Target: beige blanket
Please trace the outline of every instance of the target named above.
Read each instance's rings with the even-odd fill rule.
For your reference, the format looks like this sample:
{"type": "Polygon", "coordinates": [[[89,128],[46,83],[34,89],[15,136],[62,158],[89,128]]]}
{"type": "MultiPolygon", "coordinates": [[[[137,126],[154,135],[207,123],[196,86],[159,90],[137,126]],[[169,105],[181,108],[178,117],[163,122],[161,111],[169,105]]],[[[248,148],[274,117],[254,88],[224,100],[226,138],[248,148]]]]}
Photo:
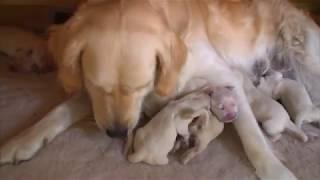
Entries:
{"type": "MultiPolygon", "coordinates": [[[[247,159],[244,153],[237,135],[232,127],[228,126],[221,136],[210,144],[209,148],[202,154],[185,166],[179,164],[175,158],[171,159],[170,165],[159,167],[154,167],[143,164],[131,164],[127,162],[122,154],[122,142],[119,140],[113,140],[109,138],[103,133],[98,130],[93,122],[89,119],[74,126],[59,136],[50,144],[43,149],[31,160],[15,166],[11,165],[7,165],[0,167],[0,180],[39,180],[50,179],[86,180],[91,179],[98,180],[102,179],[107,180],[123,180],[127,179],[138,180],[150,179],[151,180],[163,179],[186,180],[190,179],[205,180],[248,180],[255,179],[254,170],[247,159]]],[[[61,88],[57,83],[53,74],[37,75],[9,73],[5,66],[1,64],[0,69],[0,144],[4,143],[8,139],[23,129],[29,126],[38,120],[53,107],[63,100],[63,92],[61,88]]],[[[286,160],[285,164],[302,180],[320,180],[320,138],[312,140],[306,143],[302,143],[287,134],[282,139],[274,145],[274,149],[286,160]]],[[[304,128],[320,135],[320,130],[309,125],[304,128]]]]}

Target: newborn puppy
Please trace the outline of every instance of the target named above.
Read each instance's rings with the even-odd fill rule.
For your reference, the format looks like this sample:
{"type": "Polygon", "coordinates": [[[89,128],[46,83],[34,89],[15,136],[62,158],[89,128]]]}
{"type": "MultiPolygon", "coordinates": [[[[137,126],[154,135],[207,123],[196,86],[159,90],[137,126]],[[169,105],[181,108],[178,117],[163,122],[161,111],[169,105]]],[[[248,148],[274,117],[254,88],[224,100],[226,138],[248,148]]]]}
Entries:
{"type": "Polygon", "coordinates": [[[224,123],[228,123],[232,122],[237,119],[238,115],[238,111],[237,98],[234,92],[233,91],[234,87],[230,86],[218,86],[214,88],[210,88],[211,92],[210,93],[211,100],[210,103],[210,109],[212,113],[216,116],[218,120],[224,123]]]}
{"type": "Polygon", "coordinates": [[[289,79],[281,77],[280,73],[276,72],[262,79],[261,84],[259,88],[267,92],[276,100],[280,100],[283,105],[287,110],[291,118],[295,121],[296,125],[300,128],[305,121],[310,123],[311,122],[316,122],[320,123],[320,109],[314,106],[308,93],[304,86],[296,81],[289,79]]]}
{"type": "Polygon", "coordinates": [[[272,141],[277,141],[281,137],[281,133],[285,130],[287,130],[293,133],[299,137],[303,142],[307,141],[308,137],[297,127],[291,121],[289,115],[281,104],[271,98],[268,94],[264,93],[254,86],[250,80],[247,77],[243,76],[244,88],[249,101],[253,112],[257,120],[262,123],[263,128],[272,139],[272,141]]]}
{"type": "Polygon", "coordinates": [[[194,78],[184,87],[183,91],[189,93],[197,91],[203,89],[208,93],[209,93],[211,98],[210,105],[210,109],[213,115],[214,114],[218,119],[218,120],[224,123],[228,123],[232,122],[237,119],[238,111],[237,99],[236,95],[234,91],[234,87],[232,86],[224,85],[226,86],[218,86],[210,84],[208,80],[200,78],[194,78]]]}
{"type": "Polygon", "coordinates": [[[22,30],[18,28],[12,27],[0,26],[0,52],[5,55],[9,57],[10,61],[9,63],[10,69],[14,71],[25,72],[29,72],[34,71],[38,72],[49,71],[53,69],[54,65],[52,59],[49,55],[47,48],[47,44],[45,40],[37,36],[31,32],[22,30]]]}
{"type": "Polygon", "coordinates": [[[192,147],[188,149],[182,154],[181,159],[182,164],[186,164],[196,156],[206,149],[210,142],[214,139],[219,135],[221,134],[224,128],[224,124],[218,120],[215,116],[208,112],[202,114],[202,115],[195,119],[189,127],[190,135],[190,139],[192,139],[193,140],[192,147]]]}
{"type": "Polygon", "coordinates": [[[188,144],[192,144],[192,147],[185,152],[183,154],[181,158],[182,163],[185,164],[187,163],[196,156],[206,149],[209,143],[219,135],[220,135],[223,130],[224,126],[223,121],[225,123],[234,121],[238,115],[238,111],[237,98],[233,90],[234,88],[230,86],[218,86],[209,88],[211,97],[210,102],[210,107],[211,113],[208,112],[204,113],[193,121],[189,126],[190,135],[194,143],[185,143],[188,144]]]}
{"type": "Polygon", "coordinates": [[[148,124],[141,128],[137,130],[136,134],[133,140],[133,153],[128,155],[128,161],[135,163],[142,161],[152,165],[163,165],[169,162],[167,155],[173,148],[178,134],[184,137],[184,139],[189,139],[189,133],[188,126],[195,117],[201,116],[208,111],[210,98],[209,94],[203,91],[199,91],[190,94],[178,100],[172,101],[159,112],[148,124]]]}
{"type": "MultiPolygon", "coordinates": [[[[191,93],[178,100],[171,102],[162,110],[145,126],[137,130],[137,132],[134,138],[133,147],[134,152],[128,156],[129,161],[134,163],[142,161],[154,165],[161,165],[169,163],[168,162],[167,154],[173,149],[177,135],[183,136],[184,141],[189,141],[189,124],[198,117],[201,119],[200,122],[205,122],[200,130],[193,130],[194,134],[198,140],[197,146],[188,151],[185,156],[186,162],[205,149],[210,141],[220,134],[223,128],[223,124],[217,121],[217,119],[209,116],[212,112],[224,122],[230,122],[236,119],[238,113],[238,109],[232,87],[220,87],[208,86],[191,93]]],[[[128,147],[130,147],[132,143],[130,139],[128,147]]]]}

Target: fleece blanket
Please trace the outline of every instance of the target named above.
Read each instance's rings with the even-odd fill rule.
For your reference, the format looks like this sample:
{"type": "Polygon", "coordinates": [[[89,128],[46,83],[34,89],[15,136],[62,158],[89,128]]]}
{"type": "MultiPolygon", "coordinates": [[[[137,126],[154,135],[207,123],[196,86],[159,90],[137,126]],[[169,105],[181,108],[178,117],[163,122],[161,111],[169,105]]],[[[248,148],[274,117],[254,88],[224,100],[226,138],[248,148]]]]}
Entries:
{"type": "MultiPolygon", "coordinates": [[[[181,165],[177,160],[176,156],[172,156],[169,165],[163,166],[151,166],[144,164],[131,164],[127,162],[122,153],[123,144],[121,140],[110,139],[104,133],[99,131],[90,117],[75,125],[60,135],[50,144],[41,150],[32,160],[16,165],[5,165],[0,167],[0,180],[7,180],[86,180],[90,179],[95,180],[123,180],[127,179],[134,180],[160,180],[164,179],[185,180],[195,179],[200,180],[252,180],[257,179],[253,168],[249,162],[242,148],[240,140],[232,126],[228,125],[220,136],[210,144],[207,150],[193,160],[187,165],[181,165]]],[[[22,74],[9,72],[4,64],[0,64],[0,144],[4,143],[13,136],[34,123],[52,108],[64,100],[63,91],[56,80],[54,73],[48,74],[22,74]]],[[[314,138],[304,144],[290,135],[284,134],[280,141],[273,144],[274,149],[285,161],[286,166],[293,171],[300,180],[320,180],[320,139],[314,138]]],[[[320,135],[320,130],[310,125],[305,125],[304,130],[320,135]]]]}

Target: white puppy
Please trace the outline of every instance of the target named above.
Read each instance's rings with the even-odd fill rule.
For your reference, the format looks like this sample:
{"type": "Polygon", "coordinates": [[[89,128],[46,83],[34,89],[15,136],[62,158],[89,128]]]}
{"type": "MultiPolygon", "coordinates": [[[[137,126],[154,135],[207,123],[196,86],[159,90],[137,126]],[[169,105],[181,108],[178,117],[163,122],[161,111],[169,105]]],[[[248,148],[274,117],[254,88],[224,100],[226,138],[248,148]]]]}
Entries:
{"type": "Polygon", "coordinates": [[[220,135],[224,128],[224,123],[232,122],[237,119],[238,113],[238,106],[237,97],[234,91],[232,86],[218,86],[214,88],[208,88],[211,90],[210,95],[211,99],[210,100],[210,107],[211,113],[208,112],[203,114],[196,119],[191,123],[189,127],[192,143],[186,143],[188,144],[192,144],[192,147],[185,152],[183,154],[181,158],[182,163],[185,164],[187,163],[196,156],[206,149],[209,143],[219,135],[220,135]]]}
{"type": "Polygon", "coordinates": [[[211,87],[205,87],[189,94],[175,101],[171,102],[162,110],[145,126],[137,130],[137,132],[134,138],[134,142],[129,142],[128,148],[133,144],[133,153],[128,156],[129,161],[134,163],[142,161],[154,165],[162,165],[168,163],[167,155],[174,147],[177,136],[181,135],[185,141],[189,141],[189,124],[194,120],[199,121],[201,125],[201,129],[191,128],[191,132],[196,138],[196,143],[195,147],[186,152],[183,158],[185,163],[204,150],[211,141],[223,131],[223,123],[219,122],[217,118],[213,117],[212,113],[218,116],[222,122],[231,122],[236,119],[238,112],[238,108],[235,95],[233,88],[228,86],[224,87],[219,86],[215,87],[209,86],[211,87]]]}
{"type": "Polygon", "coordinates": [[[200,116],[193,122],[192,123],[189,128],[190,132],[190,140],[193,141],[192,146],[192,147],[188,149],[182,154],[181,158],[182,164],[186,164],[192,159],[206,149],[210,142],[216,138],[217,136],[221,134],[224,128],[224,123],[220,122],[214,115],[208,112],[204,113],[200,116]]]}
{"type": "Polygon", "coordinates": [[[296,81],[286,78],[282,78],[281,73],[275,72],[263,78],[258,88],[266,92],[270,95],[275,99],[281,101],[281,102],[288,112],[290,116],[295,122],[300,129],[304,121],[308,122],[308,123],[312,122],[316,122],[320,123],[320,109],[314,106],[308,93],[304,86],[296,81]]]}
{"type": "Polygon", "coordinates": [[[257,120],[262,123],[262,125],[267,134],[272,137],[272,141],[277,141],[281,137],[281,133],[285,130],[287,130],[295,134],[305,142],[308,138],[304,133],[291,122],[289,115],[281,104],[274,100],[267,94],[255,87],[249,79],[244,75],[244,85],[247,96],[254,114],[257,120]]]}
{"type": "Polygon", "coordinates": [[[133,141],[133,153],[128,156],[128,161],[135,163],[142,161],[152,165],[162,165],[167,164],[169,160],[167,156],[169,152],[173,149],[177,136],[180,135],[184,137],[184,139],[188,139],[189,133],[188,126],[193,119],[208,111],[210,96],[202,91],[199,91],[186,96],[182,99],[170,102],[166,107],[162,110],[145,126],[137,130],[136,134],[133,141]]]}

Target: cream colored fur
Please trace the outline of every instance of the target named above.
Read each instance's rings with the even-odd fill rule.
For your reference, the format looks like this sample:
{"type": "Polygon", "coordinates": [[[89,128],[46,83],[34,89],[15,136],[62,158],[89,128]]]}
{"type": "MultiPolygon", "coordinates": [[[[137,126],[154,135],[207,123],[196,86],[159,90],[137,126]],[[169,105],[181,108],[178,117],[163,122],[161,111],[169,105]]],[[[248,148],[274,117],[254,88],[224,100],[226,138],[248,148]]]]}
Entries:
{"type": "Polygon", "coordinates": [[[244,85],[247,96],[254,114],[258,121],[261,122],[264,129],[268,135],[272,137],[272,141],[277,141],[281,137],[281,133],[285,130],[287,130],[293,133],[303,141],[306,142],[308,138],[304,133],[304,132],[294,125],[291,121],[289,116],[286,110],[281,104],[276,101],[270,96],[259,89],[253,86],[252,82],[244,76],[244,85]]]}
{"type": "Polygon", "coordinates": [[[201,116],[205,113],[209,113],[210,100],[210,96],[202,91],[190,94],[186,96],[181,99],[171,102],[153,118],[150,121],[147,125],[143,127],[138,129],[135,135],[133,142],[133,153],[128,155],[128,161],[136,163],[142,161],[152,165],[162,165],[167,164],[169,160],[167,156],[169,152],[173,149],[177,136],[180,135],[184,137],[184,139],[189,139],[189,131],[188,126],[196,117],[201,116]]]}
{"type": "MultiPolygon", "coordinates": [[[[59,76],[64,86],[68,92],[77,92],[84,88],[89,94],[96,122],[103,131],[107,130],[132,129],[137,124],[141,111],[148,111],[149,116],[157,112],[172,99],[183,93],[184,86],[193,78],[200,77],[208,80],[215,85],[231,85],[235,87],[235,92],[238,97],[240,115],[234,125],[248,157],[260,179],[271,180],[275,179],[288,180],[296,179],[292,172],[277,159],[268,145],[257,123],[249,104],[239,77],[233,72],[232,67],[249,72],[257,59],[273,57],[277,53],[285,51],[290,52],[282,56],[289,60],[300,80],[304,82],[309,92],[316,88],[320,89],[315,83],[320,77],[319,68],[320,31],[310,18],[301,13],[286,0],[196,0],[192,1],[186,0],[177,1],[167,0],[139,0],[123,1],[111,0],[82,8],[62,27],[60,32],[49,38],[62,46],[52,49],[59,64],[59,76]],[[291,31],[291,27],[303,29],[302,34],[307,40],[302,42],[305,54],[304,59],[291,59],[292,47],[291,39],[298,37],[300,31],[291,31]]],[[[23,136],[28,147],[19,145],[21,137],[14,139],[0,149],[0,162],[10,162],[24,160],[14,153],[18,151],[26,152],[32,149],[39,150],[42,146],[43,139],[36,136],[23,136]]],[[[54,118],[54,114],[48,114],[40,123],[49,125],[46,130],[37,126],[32,127],[34,133],[48,134],[57,129],[61,132],[69,127],[69,122],[76,122],[81,116],[71,116],[77,118],[71,120],[67,117],[52,125],[48,123],[46,119],[54,118]]],[[[72,113],[77,111],[70,111],[72,104],[63,103],[59,106],[72,113]]],[[[35,153],[30,153],[25,158],[31,158],[35,153]]],[[[82,99],[87,97],[77,97],[82,99]]]]}
{"type": "Polygon", "coordinates": [[[210,142],[216,138],[217,136],[221,134],[224,128],[224,123],[220,122],[214,115],[209,112],[206,112],[199,116],[196,123],[189,127],[190,131],[190,136],[195,139],[194,140],[194,145],[183,153],[181,157],[181,160],[183,164],[187,164],[187,163],[206,149],[210,142]]]}
{"type": "Polygon", "coordinates": [[[312,123],[310,122],[320,122],[320,110],[318,107],[314,106],[308,93],[304,86],[298,82],[290,79],[282,78],[284,79],[275,78],[276,74],[272,75],[266,77],[262,80],[261,89],[264,89],[272,93],[272,97],[277,100],[280,100],[283,105],[286,109],[291,117],[300,129],[304,122],[312,123]]]}

